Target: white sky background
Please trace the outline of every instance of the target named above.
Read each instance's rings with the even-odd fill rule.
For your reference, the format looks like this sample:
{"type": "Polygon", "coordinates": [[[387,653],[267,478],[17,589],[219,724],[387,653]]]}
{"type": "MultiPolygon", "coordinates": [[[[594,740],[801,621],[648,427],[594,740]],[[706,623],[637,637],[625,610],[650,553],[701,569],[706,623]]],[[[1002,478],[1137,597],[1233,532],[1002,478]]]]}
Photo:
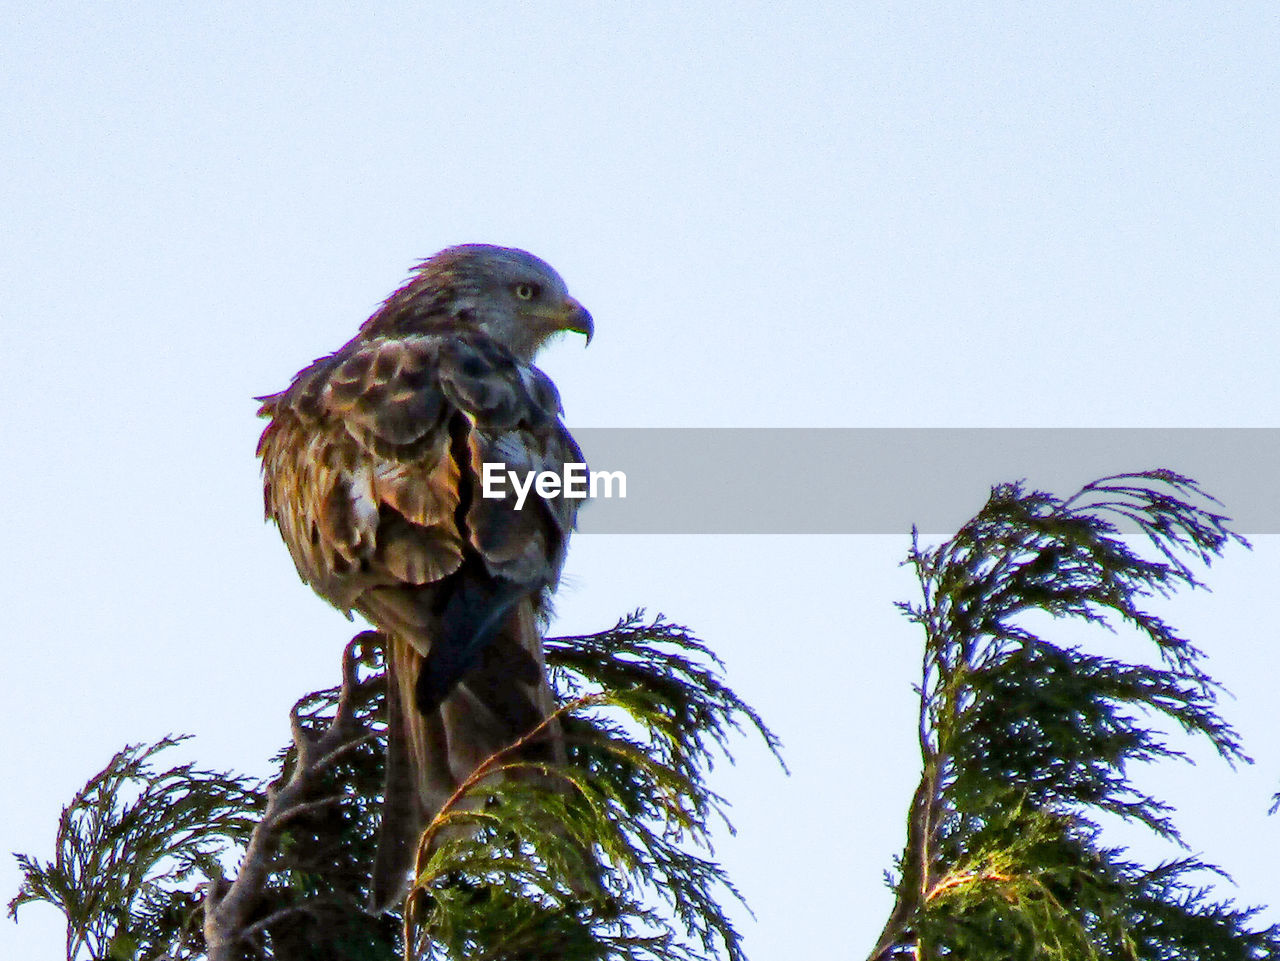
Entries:
{"type": "MultiPolygon", "coordinates": [[[[418,259],[454,242],[522,245],[555,265],[598,321],[592,348],[568,340],[542,356],[576,426],[1277,426],[1280,16],[1272,4],[1139,4],[791,5],[387,4],[376,15],[335,4],[297,14],[197,5],[12,4],[0,16],[0,324],[6,551],[3,609],[8,612],[0,850],[49,855],[59,806],[123,744],[189,731],[200,762],[265,775],[297,695],[333,683],[350,626],[300,584],[275,531],[262,523],[253,396],[282,388],[297,369],[341,344],[418,259]]],[[[730,681],[785,738],[789,780],[751,743],[715,783],[734,802],[739,833],[718,848],[759,917],[741,919],[751,957],[863,956],[890,906],[880,875],[898,851],[917,768],[912,725],[919,638],[890,606],[911,593],[903,537],[580,537],[572,547],[557,632],[596,631],[641,604],[691,626],[728,660],[730,681]],[[821,804],[838,792],[848,811],[824,823],[821,804]]],[[[1280,779],[1274,691],[1280,538],[1262,538],[1209,575],[1215,593],[1180,599],[1167,613],[1212,655],[1210,667],[1238,697],[1223,704],[1260,764],[1236,775],[1214,761],[1161,774],[1193,849],[1234,873],[1242,903],[1280,902],[1273,880],[1280,821],[1263,816],[1280,779]]],[[[38,961],[62,957],[60,915],[34,905],[0,926],[0,956],[38,961]]],[[[4,859],[0,892],[7,901],[20,878],[4,859]]],[[[821,450],[796,471],[821,470],[821,450]]]]}

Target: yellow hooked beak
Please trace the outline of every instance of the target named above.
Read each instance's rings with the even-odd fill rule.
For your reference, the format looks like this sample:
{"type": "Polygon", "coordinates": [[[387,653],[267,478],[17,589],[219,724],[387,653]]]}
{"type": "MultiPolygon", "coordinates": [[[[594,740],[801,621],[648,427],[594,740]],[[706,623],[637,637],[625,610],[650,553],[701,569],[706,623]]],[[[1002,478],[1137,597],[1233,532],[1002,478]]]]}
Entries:
{"type": "Polygon", "coordinates": [[[558,332],[574,332],[584,334],[589,345],[594,332],[594,322],[589,312],[575,299],[566,295],[557,303],[542,302],[521,305],[519,311],[538,332],[541,339],[558,332]]]}
{"type": "Polygon", "coordinates": [[[586,345],[590,344],[594,331],[594,323],[591,314],[575,299],[571,297],[565,297],[562,308],[556,313],[556,324],[555,329],[583,334],[586,339],[586,345]]]}

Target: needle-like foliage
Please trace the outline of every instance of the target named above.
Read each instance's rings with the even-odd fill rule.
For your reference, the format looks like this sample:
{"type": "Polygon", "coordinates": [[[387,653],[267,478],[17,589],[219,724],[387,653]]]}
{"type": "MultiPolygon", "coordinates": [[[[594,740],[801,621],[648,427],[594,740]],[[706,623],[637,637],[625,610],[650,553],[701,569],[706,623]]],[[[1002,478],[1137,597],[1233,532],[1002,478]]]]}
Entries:
{"type": "Polygon", "coordinates": [[[259,785],[249,779],[186,764],[156,772],[152,759],[185,738],[167,737],[149,746],[129,745],[116,754],[65,807],[59,819],[54,860],[45,863],[22,853],[16,856],[25,878],[8,911],[16,919],[19,906],[40,900],[56,906],[66,916],[66,959],[183,959],[203,956],[199,920],[200,898],[188,881],[216,874],[219,853],[245,842],[257,821],[261,798],[259,785]]]}
{"type": "Polygon", "coordinates": [[[357,636],[343,655],[343,684],[304,697],[292,711],[293,744],[278,756],[283,773],[268,787],[230,780],[240,793],[187,766],[156,774],[144,762],[167,741],[141,754],[122,752],[68,810],[124,810],[131,830],[100,828],[101,815],[65,815],[60,823],[58,871],[20,856],[27,879],[13,907],[31,900],[50,900],[87,934],[68,948],[68,957],[135,959],[208,957],[211,961],[452,959],[660,959],[743,958],[739,937],[721,905],[739,894],[710,854],[708,822],[722,807],[704,779],[737,730],[755,729],[776,754],[777,742],[758,716],[720,680],[720,663],[699,639],[661,618],[645,624],[637,612],[601,634],[547,640],[547,657],[562,704],[557,716],[568,741],[568,764],[540,766],[535,772],[495,754],[432,824],[408,916],[367,914],[385,751],[382,637],[370,631],[357,636]],[[139,791],[142,798],[187,796],[215,810],[204,822],[134,816],[126,798],[139,791]],[[246,846],[236,877],[226,880],[213,856],[231,839],[246,846]],[[105,897],[98,864],[124,864],[105,897]],[[192,869],[210,879],[201,898],[192,869]],[[157,863],[155,878],[138,868],[157,863]],[[156,922],[172,915],[181,925],[156,922]]]}
{"type": "Polygon", "coordinates": [[[1280,929],[1250,930],[1251,911],[1212,901],[1201,878],[1215,869],[1190,859],[1146,869],[1101,846],[1098,817],[1104,813],[1143,824],[1171,842],[1182,843],[1167,804],[1141,790],[1127,775],[1133,763],[1183,756],[1160,729],[1160,719],[1206,740],[1228,762],[1247,761],[1236,733],[1216,711],[1217,686],[1204,670],[1200,651],[1146,607],[1151,597],[1199,585],[1191,563],[1207,563],[1238,537],[1194,482],[1169,470],[1103,477],[1066,500],[1014,484],[997,486],[983,509],[944,545],[924,550],[915,539],[908,561],[917,573],[923,600],[900,607],[925,630],[918,732],[924,770],[911,804],[894,908],[870,958],[1098,959],[1238,961],[1275,957],[1280,949],[1280,929]],[[1051,641],[1027,623],[1035,613],[1113,628],[1126,623],[1153,644],[1152,663],[1126,663],[1051,641]]]}
{"type": "Polygon", "coordinates": [[[709,858],[709,821],[723,814],[721,799],[704,782],[716,756],[727,757],[729,735],[744,726],[754,729],[777,754],[777,741],[753,710],[719,680],[717,658],[685,629],[659,618],[646,626],[637,611],[605,633],[549,640],[546,655],[563,702],[559,715],[569,745],[567,766],[531,765],[496,755],[469,780],[428,831],[408,916],[407,939],[423,958],[548,959],[661,959],[744,958],[739,936],[722,908],[725,897],[741,899],[721,867],[709,858]],[[437,833],[451,839],[433,845],[437,833]],[[506,774],[496,785],[490,774],[506,774]]]}
{"type": "MultiPolygon", "coordinates": [[[[157,773],[149,761],[175,739],[122,751],[62,812],[54,863],[18,856],[27,879],[9,909],[43,899],[67,915],[67,958],[372,961],[538,961],[741,961],[746,956],[724,906],[739,895],[709,850],[710,825],[725,813],[707,778],[737,733],[757,732],[776,755],[778,744],[756,713],[723,683],[717,657],[684,628],[635,613],[597,634],[546,640],[568,760],[562,764],[524,762],[517,745],[488,759],[445,806],[422,840],[414,885],[402,915],[366,913],[385,754],[383,639],[371,631],[356,637],[344,652],[342,684],[304,697],[292,711],[293,744],[280,754],[281,776],[268,786],[186,765],[157,773]],[[223,878],[219,854],[229,844],[244,845],[235,878],[223,878]]],[[[1254,927],[1255,912],[1215,898],[1209,886],[1217,869],[1190,858],[1145,867],[1102,843],[1103,816],[1125,818],[1179,844],[1170,808],[1129,779],[1132,764],[1183,756],[1167,729],[1202,738],[1229,763],[1247,761],[1237,735],[1217,712],[1217,689],[1198,649],[1148,609],[1152,597],[1200,585],[1194,571],[1238,538],[1193,481],[1167,470],[1103,478],[1066,500],[1014,484],[996,487],[984,509],[945,544],[911,551],[923,598],[902,608],[925,631],[918,729],[924,769],[910,808],[893,909],[870,959],[1249,961],[1280,957],[1280,929],[1254,927]],[[1053,618],[1134,630],[1152,646],[1148,661],[1125,662],[1046,637],[1053,618]]]]}

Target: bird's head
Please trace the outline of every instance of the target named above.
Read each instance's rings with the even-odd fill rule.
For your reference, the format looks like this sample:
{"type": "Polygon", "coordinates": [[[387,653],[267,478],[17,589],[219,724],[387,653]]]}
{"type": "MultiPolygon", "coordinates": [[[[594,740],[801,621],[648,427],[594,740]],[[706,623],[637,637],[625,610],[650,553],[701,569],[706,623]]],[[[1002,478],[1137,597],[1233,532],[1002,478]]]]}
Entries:
{"type": "Polygon", "coordinates": [[[410,282],[394,294],[364,327],[366,333],[415,333],[432,329],[443,319],[457,327],[482,331],[512,351],[519,358],[528,362],[551,336],[564,331],[582,333],[589,344],[594,330],[592,316],[568,292],[564,281],[550,265],[521,249],[473,244],[449,247],[423,262],[410,282]]]}

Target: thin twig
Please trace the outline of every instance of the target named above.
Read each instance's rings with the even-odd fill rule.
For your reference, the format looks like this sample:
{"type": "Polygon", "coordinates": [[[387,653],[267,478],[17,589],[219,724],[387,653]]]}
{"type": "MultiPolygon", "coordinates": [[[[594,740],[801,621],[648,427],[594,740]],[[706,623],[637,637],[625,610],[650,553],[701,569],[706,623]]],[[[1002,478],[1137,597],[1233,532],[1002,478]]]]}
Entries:
{"type": "Polygon", "coordinates": [[[269,828],[275,830],[288,821],[301,815],[325,808],[349,799],[350,795],[342,793],[307,802],[303,802],[285,810],[282,810],[271,815],[269,828]]]}
{"type": "Polygon", "coordinates": [[[995,881],[1006,883],[1012,880],[1011,876],[992,871],[972,872],[959,875],[953,875],[945,877],[936,884],[927,894],[924,899],[926,903],[953,888],[982,881],[995,881]]]}

